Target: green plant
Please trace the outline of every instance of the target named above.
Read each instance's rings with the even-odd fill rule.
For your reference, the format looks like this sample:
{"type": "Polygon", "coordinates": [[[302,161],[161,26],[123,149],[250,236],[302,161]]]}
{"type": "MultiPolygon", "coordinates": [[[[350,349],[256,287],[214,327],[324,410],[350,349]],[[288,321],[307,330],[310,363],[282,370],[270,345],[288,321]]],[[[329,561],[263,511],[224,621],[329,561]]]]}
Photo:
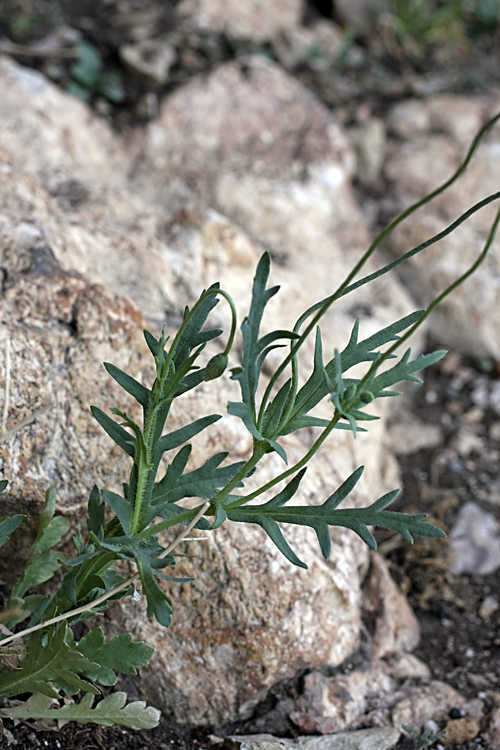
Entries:
{"type": "Polygon", "coordinates": [[[98,94],[116,104],[123,102],[125,98],[125,93],[120,74],[115,71],[104,69],[103,60],[97,48],[88,42],[81,42],[74,46],[78,56],[78,60],[71,68],[70,72],[71,80],[67,87],[68,92],[80,99],[87,101],[93,94],[98,94]]]}
{"type": "Polygon", "coordinates": [[[421,733],[420,733],[408,725],[403,724],[402,728],[413,740],[415,744],[416,750],[424,750],[439,740],[445,739],[447,735],[446,731],[440,731],[434,732],[430,730],[425,730],[421,733]]]}
{"type": "Polygon", "coordinates": [[[498,25],[500,10],[499,0],[453,0],[442,2],[435,0],[387,0],[387,11],[382,17],[383,25],[390,30],[399,48],[411,57],[419,59],[426,55],[429,47],[436,44],[450,46],[457,43],[463,46],[468,38],[475,38],[483,34],[494,32],[498,25]]]}
{"type": "MultiPolygon", "coordinates": [[[[0,716],[119,723],[136,729],[157,724],[159,712],[139,702],[126,705],[122,692],[106,697],[93,708],[93,696],[117,682],[116,671],[131,674],[148,663],[154,649],[123,634],[107,642],[98,626],[79,639],[72,628],[106,608],[109,601],[136,594],[137,584],[147,600],[147,614],[166,627],[172,622],[171,601],[157,580],[173,585],[184,581],[162,571],[175,567],[175,548],[194,526],[210,531],[226,522],[258,524],[291,563],[306,568],[288,543],[282,525],[295,524],[313,527],[325,558],[330,552],[329,526],[343,526],[357,533],[371,548],[377,546],[368,526],[374,525],[392,529],[411,542],[413,533],[442,538],[443,531],[425,521],[425,515],[409,515],[385,510],[399,491],[390,492],[366,508],[339,508],[359,480],[364,468],[358,468],[319,506],[291,505],[309,461],[333,430],[363,431],[362,423],[376,418],[365,409],[376,399],[399,395],[392,387],[403,380],[417,381],[416,372],[442,358],[444,351],[411,358],[410,349],[397,358],[396,352],[446,296],[476,270],[489,251],[500,219],[498,212],[483,249],[474,264],[424,310],[410,314],[365,339],[359,339],[359,322],[355,320],[348,344],[324,363],[319,320],[338,299],[377,278],[446,236],[476,211],[500,197],[499,192],[479,202],[442,232],[375,272],[355,281],[367,260],[384,239],[406,217],[451,185],[465,170],[480,141],[500,115],[496,115],[477,135],[463,164],[445,184],[407,210],[379,235],[335,292],[303,313],[291,330],[276,330],[262,335],[260,329],[267,304],[279,288],[267,286],[271,260],[265,252],[255,274],[249,313],[242,323],[243,354],[241,364],[230,371],[240,387],[240,400],[229,403],[228,412],[242,421],[254,440],[252,452],[246,461],[227,462],[228,453],[212,455],[198,468],[186,469],[191,447],[188,441],[221,418],[216,414],[208,414],[178,429],[164,432],[172,403],[202,383],[220,378],[227,367],[237,328],[235,307],[229,294],[215,285],[203,292],[194,306],[185,310],[183,321],[172,341],[143,332],[156,367],[152,386],[144,385],[112,364],[104,364],[109,374],[142,408],[143,417],[140,425],[121,409],[111,408],[112,416],[93,406],[94,417],[119,448],[131,458],[133,468],[121,494],[95,487],[90,492],[85,538],[79,529],[74,536],[75,556],[68,560],[56,549],[69,528],[66,519],[56,515],[55,486],[49,487],[33,545],[20,580],[15,584],[2,617],[5,636],[0,642],[0,700],[31,693],[29,700],[0,708],[0,716]],[[219,297],[228,303],[232,318],[226,344],[202,367],[198,363],[205,346],[223,334],[205,324],[219,297]],[[318,431],[315,442],[299,461],[289,467],[282,436],[307,427],[318,431]],[[251,492],[245,489],[245,481],[273,451],[283,459],[283,471],[251,492]],[[301,379],[298,352],[311,334],[315,336],[313,369],[307,378],[301,379]],[[280,346],[289,349],[267,383],[261,382],[263,365],[269,353],[280,346]],[[29,592],[63,570],[62,582],[54,594],[29,592]],[[313,410],[322,400],[332,403],[329,419],[316,417],[313,410]],[[181,528],[174,541],[165,546],[160,534],[173,527],[181,528]],[[124,577],[122,561],[136,565],[136,573],[124,577]],[[355,365],[366,366],[361,378],[348,374],[355,365]],[[164,474],[160,469],[163,455],[171,456],[164,474]],[[271,490],[285,479],[289,483],[273,496],[271,490]],[[199,498],[195,508],[184,505],[185,498],[199,498]],[[79,704],[71,697],[85,693],[79,704]],[[13,630],[29,619],[25,628],[13,630]],[[52,701],[64,698],[64,706],[52,701]]],[[[0,547],[24,520],[21,515],[0,518],[0,547]]],[[[7,481],[0,483],[0,494],[6,489],[7,481]]]]}

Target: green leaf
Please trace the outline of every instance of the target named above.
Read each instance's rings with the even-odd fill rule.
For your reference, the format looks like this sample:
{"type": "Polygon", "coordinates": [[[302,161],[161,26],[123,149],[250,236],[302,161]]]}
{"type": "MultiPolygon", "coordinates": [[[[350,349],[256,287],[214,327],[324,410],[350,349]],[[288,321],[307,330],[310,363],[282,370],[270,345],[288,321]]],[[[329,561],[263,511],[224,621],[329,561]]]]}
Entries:
{"type": "Polygon", "coordinates": [[[121,449],[134,459],[135,451],[135,438],[126,430],[96,406],[91,406],[91,411],[93,416],[105,431],[121,449]]]}
{"type": "Polygon", "coordinates": [[[54,484],[46,491],[44,507],[40,514],[36,538],[30,549],[23,573],[19,581],[13,586],[11,596],[17,598],[22,598],[29,589],[50,579],[58,568],[59,569],[65,557],[61,552],[55,552],[51,549],[59,543],[64,535],[68,532],[70,525],[69,521],[61,516],[54,517],[56,506],[56,488],[54,484]]]}
{"type": "MultiPolygon", "coordinates": [[[[418,311],[406,316],[364,340],[360,342],[358,341],[359,329],[359,319],[354,324],[348,344],[340,354],[340,361],[343,374],[354,366],[360,363],[373,361],[377,355],[376,350],[388,343],[398,340],[400,333],[415,323],[422,316],[422,311],[418,311]]],[[[297,395],[291,417],[286,427],[287,433],[299,428],[294,426],[296,421],[309,412],[329,394],[329,389],[324,377],[325,370],[328,377],[335,381],[337,362],[335,357],[329,361],[327,365],[323,365],[323,356],[321,334],[319,327],[316,332],[316,336],[313,371],[309,379],[299,391],[297,395]]]]}
{"type": "Polygon", "coordinates": [[[279,290],[278,286],[266,289],[266,285],[270,268],[270,258],[269,253],[264,253],[259,261],[254,279],[251,304],[249,313],[243,322],[241,328],[244,346],[244,351],[241,371],[234,374],[232,378],[239,382],[241,391],[242,401],[248,407],[255,423],[255,398],[260,372],[257,365],[259,355],[272,338],[268,335],[259,340],[260,327],[265,307],[268,302],[279,290]]]}
{"type": "Polygon", "coordinates": [[[191,446],[186,444],[176,455],[163,478],[155,485],[152,496],[153,505],[156,515],[163,515],[162,507],[167,503],[174,503],[185,497],[198,497],[204,500],[210,499],[216,495],[219,489],[229,483],[243,466],[245,462],[238,462],[222,467],[220,465],[228,455],[226,452],[217,453],[206,461],[202,466],[187,473],[183,473],[189,458],[191,446]]]}
{"type": "Polygon", "coordinates": [[[159,461],[161,457],[165,452],[176,448],[189,440],[212,424],[221,419],[221,415],[210,415],[201,418],[177,430],[171,432],[161,437],[157,442],[155,450],[155,463],[159,461]]]}
{"type": "Polygon", "coordinates": [[[112,509],[118,518],[126,534],[131,534],[131,526],[133,509],[128,500],[116,493],[106,490],[102,490],[102,495],[108,504],[112,509]]]}
{"type": "Polygon", "coordinates": [[[105,518],[105,503],[100,501],[100,495],[98,487],[94,485],[89,496],[88,507],[87,527],[88,533],[98,535],[101,530],[103,531],[106,523],[105,518]]]}
{"type": "Polygon", "coordinates": [[[3,493],[8,485],[8,480],[1,480],[0,483],[0,495],[3,494],[3,493]]]}
{"type": "Polygon", "coordinates": [[[229,402],[228,407],[228,414],[239,417],[243,422],[254,439],[269,446],[269,449],[275,451],[287,464],[287,458],[285,450],[277,441],[266,438],[256,426],[253,413],[250,405],[242,402],[229,402]]]}
{"type": "Polygon", "coordinates": [[[0,522],[0,548],[9,540],[10,536],[20,525],[26,516],[24,515],[17,515],[10,517],[4,517],[0,522]]]}
{"type": "Polygon", "coordinates": [[[147,600],[147,616],[150,618],[155,616],[158,622],[165,627],[170,627],[172,620],[172,608],[170,599],[158,585],[155,580],[155,575],[152,567],[143,560],[136,558],[142,586],[142,591],[147,600]]]}
{"type": "Polygon", "coordinates": [[[104,366],[107,371],[123,389],[133,396],[138,403],[144,408],[146,408],[148,404],[150,391],[135,379],[111,363],[104,362],[104,366]]]}
{"type": "Polygon", "coordinates": [[[70,73],[73,79],[81,86],[91,91],[96,87],[102,67],[102,60],[99,52],[97,48],[87,42],[81,42],[75,45],[75,49],[78,54],[78,62],[72,66],[70,73]]]}
{"type": "Polygon", "coordinates": [[[137,675],[136,667],[146,666],[154,653],[154,648],[140,642],[132,642],[132,635],[128,633],[118,635],[106,644],[103,630],[98,627],[91,630],[78,644],[78,651],[84,655],[90,662],[94,662],[99,665],[98,669],[89,673],[90,678],[106,686],[111,686],[117,683],[116,671],[131,675],[137,675]]]}
{"type": "Polygon", "coordinates": [[[426,355],[422,355],[411,361],[409,359],[411,355],[411,349],[408,349],[397,363],[391,368],[374,377],[367,385],[367,389],[376,397],[392,395],[391,392],[386,391],[385,389],[399,382],[406,381],[422,382],[420,378],[416,377],[412,373],[417,372],[435,363],[445,356],[446,351],[440,350],[426,355]]]}
{"type": "Polygon", "coordinates": [[[307,567],[295,554],[286,541],[278,524],[292,524],[309,526],[315,530],[324,556],[328,558],[331,546],[328,526],[341,526],[350,529],[356,533],[371,547],[376,549],[376,543],[367,526],[378,526],[398,532],[409,542],[413,541],[412,533],[430,537],[442,537],[446,536],[441,529],[425,521],[426,514],[409,515],[400,513],[383,510],[399,494],[398,490],[388,493],[367,508],[338,509],[338,505],[350,494],[363,472],[363,467],[359,467],[321,506],[293,506],[283,507],[288,500],[297,490],[303,471],[298,474],[283,491],[265,504],[253,506],[247,505],[236,507],[226,506],[227,518],[237,522],[255,523],[261,526],[289,561],[301,567],[307,567]]]}
{"type": "Polygon", "coordinates": [[[58,708],[51,708],[51,699],[40,693],[35,693],[25,702],[15,706],[0,709],[0,716],[13,719],[38,719],[64,721],[76,721],[80,723],[92,723],[104,726],[121,725],[135,730],[150,729],[158,726],[161,712],[153,707],[146,707],[145,701],[136,701],[126,705],[127,694],[118,690],[102,700],[93,708],[94,699],[92,695],[84,695],[79,703],[70,703],[58,708]]]}
{"type": "Polygon", "coordinates": [[[120,104],[124,102],[126,98],[126,95],[121,76],[118,71],[104,71],[99,78],[97,84],[97,91],[111,102],[115,104],[120,104]]]}
{"type": "Polygon", "coordinates": [[[55,680],[71,681],[72,689],[71,695],[81,690],[98,694],[99,690],[89,683],[79,678],[78,674],[85,674],[90,670],[97,669],[99,665],[91,663],[81,654],[71,649],[65,640],[67,629],[67,623],[62,623],[57,628],[51,627],[46,637],[40,630],[33,634],[28,641],[28,650],[27,655],[16,670],[5,668],[0,671],[0,698],[4,699],[28,692],[38,692],[51,698],[59,696],[52,685],[55,680]]]}

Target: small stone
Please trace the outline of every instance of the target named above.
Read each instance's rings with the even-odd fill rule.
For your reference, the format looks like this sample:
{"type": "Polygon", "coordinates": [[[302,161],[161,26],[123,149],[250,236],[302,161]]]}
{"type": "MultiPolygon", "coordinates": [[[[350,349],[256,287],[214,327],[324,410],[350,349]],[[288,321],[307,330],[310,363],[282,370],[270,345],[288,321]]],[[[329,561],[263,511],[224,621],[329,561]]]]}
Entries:
{"type": "Polygon", "coordinates": [[[499,607],[499,603],[497,599],[492,595],[488,595],[483,601],[480,606],[479,614],[482,619],[486,619],[492,615],[499,607]]]}
{"type": "Polygon", "coordinates": [[[460,510],[454,525],[450,533],[451,569],[454,575],[459,575],[465,573],[483,575],[488,575],[496,571],[500,566],[500,526],[493,515],[484,511],[476,503],[468,502],[460,510]]]}
{"type": "Polygon", "coordinates": [[[483,675],[472,673],[467,674],[467,678],[471,685],[476,688],[483,688],[488,686],[488,679],[483,675]]]}
{"type": "Polygon", "coordinates": [[[159,39],[147,39],[137,44],[132,44],[124,45],[120,48],[119,53],[122,60],[132,71],[146,79],[151,83],[158,86],[163,85],[167,82],[171,68],[177,58],[177,54],[175,48],[165,40],[159,39]]]}
{"type": "Polygon", "coordinates": [[[458,745],[475,738],[479,732],[479,725],[474,719],[468,718],[459,718],[461,719],[452,720],[448,722],[445,728],[446,738],[442,740],[444,745],[458,745]]]}

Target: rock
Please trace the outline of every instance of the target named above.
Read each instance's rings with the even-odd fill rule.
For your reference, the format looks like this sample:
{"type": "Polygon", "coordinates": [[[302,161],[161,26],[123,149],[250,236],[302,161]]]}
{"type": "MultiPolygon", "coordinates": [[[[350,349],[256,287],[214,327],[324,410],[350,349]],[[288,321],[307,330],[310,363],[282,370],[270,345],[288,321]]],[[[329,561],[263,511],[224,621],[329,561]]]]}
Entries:
{"type": "Polygon", "coordinates": [[[491,595],[487,595],[480,605],[479,614],[482,619],[487,619],[496,611],[497,611],[500,605],[497,599],[491,595]]]}
{"type": "Polygon", "coordinates": [[[403,724],[411,727],[420,732],[427,721],[434,720],[440,727],[448,719],[449,711],[455,707],[460,708],[465,705],[465,699],[455,690],[445,683],[435,680],[428,683],[414,687],[410,694],[398,701],[392,710],[392,720],[393,726],[401,728],[403,724]]]}
{"type": "MultiPolygon", "coordinates": [[[[248,57],[244,68],[242,62],[228,63],[207,76],[196,78],[165,100],[158,119],[148,128],[143,158],[137,168],[136,179],[146,193],[164,194],[172,175],[181,182],[195,184],[202,195],[208,196],[220,213],[233,220],[246,234],[264,244],[280,262],[276,268],[278,281],[286,280],[295,309],[307,306],[309,300],[328,296],[352,268],[370,242],[367,226],[356,202],[350,183],[354,166],[354,157],[347,138],[329,111],[305,89],[271,62],[248,57]]],[[[414,306],[396,279],[385,276],[371,286],[340,299],[324,319],[324,331],[335,330],[337,343],[348,339],[354,317],[359,314],[367,335],[409,312],[414,306]]],[[[188,219],[184,231],[176,225],[177,247],[194,242],[196,229],[188,219]]],[[[366,273],[375,269],[375,260],[366,265],[366,273]]],[[[204,266],[192,263],[193,273],[204,266]]],[[[283,299],[279,310],[285,315],[283,299]]]]}
{"type": "Polygon", "coordinates": [[[366,123],[350,128],[348,134],[356,154],[356,176],[362,186],[366,188],[374,187],[377,183],[381,174],[386,152],[386,135],[384,123],[379,118],[371,117],[366,123]]]}
{"type": "Polygon", "coordinates": [[[131,144],[121,142],[106,124],[94,115],[86,105],[58,89],[40,74],[17,65],[7,58],[0,58],[0,75],[2,82],[0,101],[0,164],[3,186],[0,208],[0,234],[4,253],[23,255],[32,244],[44,244],[50,247],[62,269],[85,275],[94,282],[104,284],[111,293],[124,295],[137,304],[151,325],[162,326],[166,309],[175,306],[174,295],[165,244],[161,238],[162,215],[155,217],[151,210],[127,184],[131,144]],[[139,251],[139,247],[147,247],[147,264],[139,251]]]}
{"type": "Polygon", "coordinates": [[[337,25],[326,19],[319,19],[309,26],[293,26],[283,31],[273,39],[273,49],[280,63],[289,70],[293,70],[304,64],[317,71],[330,71],[341,54],[343,47],[343,33],[337,25]]]}
{"type": "MultiPolygon", "coordinates": [[[[498,110],[499,94],[486,97],[443,95],[396,105],[389,118],[388,128],[398,135],[398,140],[392,142],[384,169],[390,188],[398,198],[397,212],[443,183],[456,170],[479,127],[498,110]]],[[[442,344],[474,354],[500,358],[500,334],[491,311],[496,309],[500,303],[500,240],[496,239],[484,264],[433,313],[430,324],[434,337],[442,344]]],[[[498,190],[496,155],[500,146],[499,127],[495,126],[472,160],[467,171],[452,188],[405,221],[393,234],[388,243],[392,252],[398,256],[444,229],[475,203],[498,190]]],[[[458,230],[412,259],[401,271],[401,275],[422,304],[427,304],[465,271],[480,254],[496,210],[493,204],[474,215],[458,230]]]]}
{"type": "Polygon", "coordinates": [[[397,729],[390,727],[363,729],[350,732],[343,732],[319,737],[307,736],[300,736],[292,740],[275,737],[268,734],[226,737],[225,745],[228,750],[388,750],[396,745],[401,734],[397,729]]]}
{"type": "Polygon", "coordinates": [[[136,73],[149,83],[156,86],[163,86],[168,80],[171,67],[175,63],[177,55],[175,48],[165,39],[155,38],[157,39],[146,39],[138,43],[134,44],[123,45],[119,50],[120,57],[133,73],[136,73]]]}
{"type": "Polygon", "coordinates": [[[398,455],[409,455],[424,448],[430,448],[438,446],[442,440],[442,431],[439,425],[423,423],[408,410],[400,409],[398,404],[395,414],[391,414],[391,418],[388,427],[389,443],[393,451],[398,455]]]}
{"type": "Polygon", "coordinates": [[[486,735],[486,738],[492,750],[500,750],[500,705],[496,705],[493,709],[489,718],[489,724],[488,731],[486,735]]]}
{"type": "Polygon", "coordinates": [[[420,640],[420,632],[418,622],[406,599],[398,590],[388,571],[387,566],[379,555],[372,553],[370,557],[371,563],[370,574],[364,586],[363,593],[363,606],[364,618],[372,638],[371,647],[373,657],[377,659],[395,653],[413,650],[420,640]]]}
{"type": "Polygon", "coordinates": [[[231,37],[251,39],[255,43],[268,41],[281,31],[299,25],[304,8],[303,0],[247,0],[244,4],[234,0],[181,0],[176,9],[179,16],[187,16],[191,24],[204,31],[224,33],[231,37]]]}
{"type": "Polygon", "coordinates": [[[493,515],[484,511],[475,503],[467,502],[460,508],[450,534],[451,571],[456,575],[464,574],[488,575],[496,571],[500,566],[500,525],[493,515]]]}
{"type": "Polygon", "coordinates": [[[336,14],[342,21],[345,25],[363,26],[371,22],[379,14],[387,10],[387,5],[381,0],[335,0],[334,5],[336,14]]]}
{"type": "Polygon", "coordinates": [[[459,745],[476,738],[479,733],[479,725],[473,718],[461,718],[454,720],[448,721],[445,727],[446,737],[441,741],[443,745],[459,745]]]}
{"type": "Polygon", "coordinates": [[[395,687],[395,681],[377,665],[371,668],[355,670],[348,674],[336,677],[328,677],[318,672],[312,672],[305,677],[303,694],[299,698],[296,709],[289,716],[301,732],[312,734],[333,734],[353,726],[355,721],[366,712],[369,699],[375,695],[380,699],[382,695],[392,692],[395,687]]]}

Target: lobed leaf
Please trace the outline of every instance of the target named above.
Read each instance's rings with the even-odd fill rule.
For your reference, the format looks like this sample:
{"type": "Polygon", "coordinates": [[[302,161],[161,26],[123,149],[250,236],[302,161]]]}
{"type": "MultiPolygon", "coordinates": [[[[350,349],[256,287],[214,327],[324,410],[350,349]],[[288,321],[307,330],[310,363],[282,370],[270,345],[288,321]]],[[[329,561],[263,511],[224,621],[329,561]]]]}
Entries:
{"type": "Polygon", "coordinates": [[[59,679],[71,685],[67,692],[73,694],[81,690],[98,694],[99,690],[91,684],[80,678],[77,674],[85,674],[90,670],[98,668],[99,664],[93,664],[81,654],[71,649],[66,642],[67,625],[64,621],[58,628],[51,627],[46,637],[39,631],[33,634],[28,641],[28,649],[26,658],[20,664],[19,668],[15,670],[4,668],[0,670],[0,698],[3,699],[29,692],[41,693],[50,698],[59,696],[51,683],[59,679]]]}
{"type": "Polygon", "coordinates": [[[18,528],[26,516],[24,515],[17,515],[10,517],[4,517],[0,522],[0,548],[10,539],[10,535],[18,528]]]}
{"type": "Polygon", "coordinates": [[[86,636],[79,641],[77,650],[90,661],[99,665],[97,670],[88,673],[92,679],[106,686],[111,686],[117,683],[116,671],[131,675],[137,675],[136,667],[146,666],[154,653],[154,648],[140,642],[132,642],[132,635],[128,633],[118,635],[106,644],[103,630],[99,626],[89,631],[86,636]]]}
{"type": "Polygon", "coordinates": [[[92,695],[84,695],[80,703],[70,703],[58,708],[51,708],[51,698],[41,693],[35,693],[27,701],[15,706],[0,708],[0,716],[13,719],[38,719],[62,721],[76,721],[80,723],[92,723],[104,726],[120,725],[136,730],[153,728],[158,726],[161,712],[153,707],[146,707],[145,701],[135,701],[126,705],[126,693],[117,691],[103,699],[93,708],[94,699],[92,695]]]}

